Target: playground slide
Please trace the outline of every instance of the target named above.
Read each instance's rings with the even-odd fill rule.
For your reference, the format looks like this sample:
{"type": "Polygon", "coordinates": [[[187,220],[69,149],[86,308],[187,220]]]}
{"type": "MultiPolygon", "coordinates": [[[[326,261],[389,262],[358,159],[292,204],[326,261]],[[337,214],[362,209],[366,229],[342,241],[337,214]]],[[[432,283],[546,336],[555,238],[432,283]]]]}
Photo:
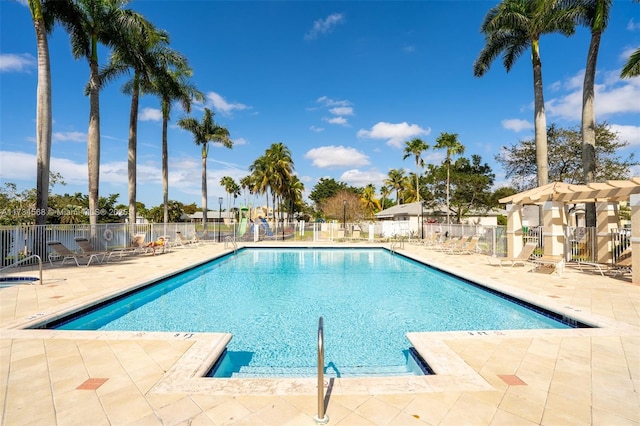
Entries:
{"type": "Polygon", "coordinates": [[[240,237],[241,237],[246,233],[247,225],[247,219],[246,217],[242,217],[240,221],[237,232],[237,236],[240,237]]]}

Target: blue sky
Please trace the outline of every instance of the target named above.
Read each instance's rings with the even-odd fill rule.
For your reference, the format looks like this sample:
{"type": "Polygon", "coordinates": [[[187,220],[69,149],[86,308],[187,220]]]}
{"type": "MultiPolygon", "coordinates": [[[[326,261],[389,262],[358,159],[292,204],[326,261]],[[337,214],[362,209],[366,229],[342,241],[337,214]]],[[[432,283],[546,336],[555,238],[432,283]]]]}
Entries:
{"type": "MultiPolygon", "coordinates": [[[[226,195],[218,183],[224,175],[237,180],[248,174],[248,166],[274,142],[283,142],[292,151],[296,172],[309,192],[321,177],[331,177],[357,187],[373,182],[378,190],[390,168],[416,169],[412,158],[403,161],[403,142],[418,136],[432,146],[440,132],[457,133],[468,155],[477,154],[493,167],[497,185],[506,184],[503,169],[493,160],[500,147],[533,137],[533,102],[532,71],[527,51],[508,74],[498,59],[483,78],[473,77],[472,64],[485,43],[479,28],[485,14],[497,1],[413,1],[409,2],[319,1],[135,1],[128,5],[171,34],[171,46],[187,56],[194,71],[193,83],[208,97],[204,104],[196,105],[191,116],[201,119],[203,106],[213,109],[216,122],[228,128],[235,143],[231,150],[211,145],[208,161],[209,208],[217,208],[217,197],[226,195]]],[[[0,186],[12,181],[21,190],[35,187],[35,109],[37,76],[35,35],[28,8],[20,2],[0,0],[0,186]]],[[[67,34],[58,26],[50,38],[53,92],[53,137],[51,169],[63,176],[68,185],[54,187],[54,193],[87,193],[87,139],[89,100],[82,92],[90,71],[85,60],[73,60],[67,34]]],[[[640,78],[621,80],[617,77],[630,52],[640,46],[640,5],[629,0],[616,0],[601,44],[596,81],[596,119],[607,121],[630,146],[625,151],[640,152],[640,78]]],[[[551,34],[541,39],[547,122],[571,127],[580,123],[582,81],[590,35],[583,27],[571,38],[551,34]]],[[[127,203],[127,145],[130,98],[120,93],[123,80],[110,83],[101,93],[101,159],[100,196],[119,193],[121,202],[127,203]]],[[[150,207],[162,204],[161,169],[161,118],[158,99],[147,95],[140,100],[138,139],[138,200],[150,207]]],[[[201,205],[200,151],[191,135],[174,125],[184,113],[175,106],[169,130],[169,199],[201,205]]],[[[423,157],[427,163],[440,163],[445,153],[429,149],[423,157]]],[[[101,46],[101,63],[105,64],[109,51],[101,46]]]]}

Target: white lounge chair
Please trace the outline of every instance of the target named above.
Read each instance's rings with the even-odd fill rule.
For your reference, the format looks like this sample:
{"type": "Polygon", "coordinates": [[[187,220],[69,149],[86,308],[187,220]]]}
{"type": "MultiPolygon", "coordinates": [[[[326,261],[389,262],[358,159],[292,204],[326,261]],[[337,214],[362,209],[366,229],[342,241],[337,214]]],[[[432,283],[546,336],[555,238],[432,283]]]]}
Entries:
{"type": "Polygon", "coordinates": [[[103,253],[75,253],[68,249],[65,245],[58,241],[50,241],[46,243],[55,253],[50,253],[48,257],[51,264],[53,267],[53,258],[62,258],[62,265],[68,260],[73,260],[79,268],[80,265],[78,259],[88,259],[86,266],[88,267],[94,259],[100,263],[104,260],[105,254],[103,253]]]}

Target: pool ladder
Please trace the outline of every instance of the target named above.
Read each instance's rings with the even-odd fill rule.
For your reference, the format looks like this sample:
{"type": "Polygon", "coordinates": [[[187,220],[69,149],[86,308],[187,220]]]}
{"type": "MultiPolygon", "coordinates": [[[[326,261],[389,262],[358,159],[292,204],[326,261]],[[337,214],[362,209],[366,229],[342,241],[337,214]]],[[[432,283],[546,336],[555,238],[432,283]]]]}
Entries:
{"type": "Polygon", "coordinates": [[[0,268],[0,273],[4,270],[9,268],[18,266],[19,264],[27,262],[27,261],[35,258],[38,259],[39,267],[39,281],[41,285],[42,283],[42,279],[43,267],[41,257],[38,255],[31,255],[3,268],[0,268]]]}
{"type": "Polygon", "coordinates": [[[224,247],[226,250],[229,246],[233,246],[234,252],[235,253],[237,253],[238,247],[236,242],[232,237],[226,236],[224,242],[224,247]]]}
{"type": "Polygon", "coordinates": [[[318,401],[318,414],[314,417],[314,421],[318,424],[324,424],[328,423],[329,419],[325,412],[324,395],[324,343],[323,320],[322,316],[319,318],[318,331],[317,375],[318,401]]]}
{"type": "Polygon", "coordinates": [[[404,237],[400,237],[400,238],[393,241],[390,246],[390,251],[394,254],[397,248],[404,249],[404,237]]]}

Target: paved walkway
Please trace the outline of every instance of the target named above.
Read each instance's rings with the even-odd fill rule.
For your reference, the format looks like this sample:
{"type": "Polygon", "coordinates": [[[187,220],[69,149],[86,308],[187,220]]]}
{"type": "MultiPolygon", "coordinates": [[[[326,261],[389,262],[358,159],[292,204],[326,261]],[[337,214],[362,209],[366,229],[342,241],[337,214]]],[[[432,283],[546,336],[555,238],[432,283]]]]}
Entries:
{"type": "MultiPolygon", "coordinates": [[[[389,378],[344,378],[327,381],[326,405],[331,425],[640,425],[640,285],[625,277],[613,278],[567,268],[562,276],[529,271],[524,267],[504,268],[490,264],[497,260],[481,255],[453,255],[436,252],[408,243],[399,252],[514,295],[600,328],[587,329],[486,332],[474,330],[449,333],[411,333],[409,339],[436,371],[436,376],[389,378]]],[[[222,244],[213,244],[191,249],[177,249],[163,255],[141,255],[86,268],[66,265],[45,268],[43,285],[18,285],[0,289],[0,411],[3,425],[101,425],[228,425],[313,425],[317,409],[315,379],[207,379],[200,377],[229,336],[217,333],[155,333],[28,330],[24,327],[190,266],[226,252],[222,244]]]]}

